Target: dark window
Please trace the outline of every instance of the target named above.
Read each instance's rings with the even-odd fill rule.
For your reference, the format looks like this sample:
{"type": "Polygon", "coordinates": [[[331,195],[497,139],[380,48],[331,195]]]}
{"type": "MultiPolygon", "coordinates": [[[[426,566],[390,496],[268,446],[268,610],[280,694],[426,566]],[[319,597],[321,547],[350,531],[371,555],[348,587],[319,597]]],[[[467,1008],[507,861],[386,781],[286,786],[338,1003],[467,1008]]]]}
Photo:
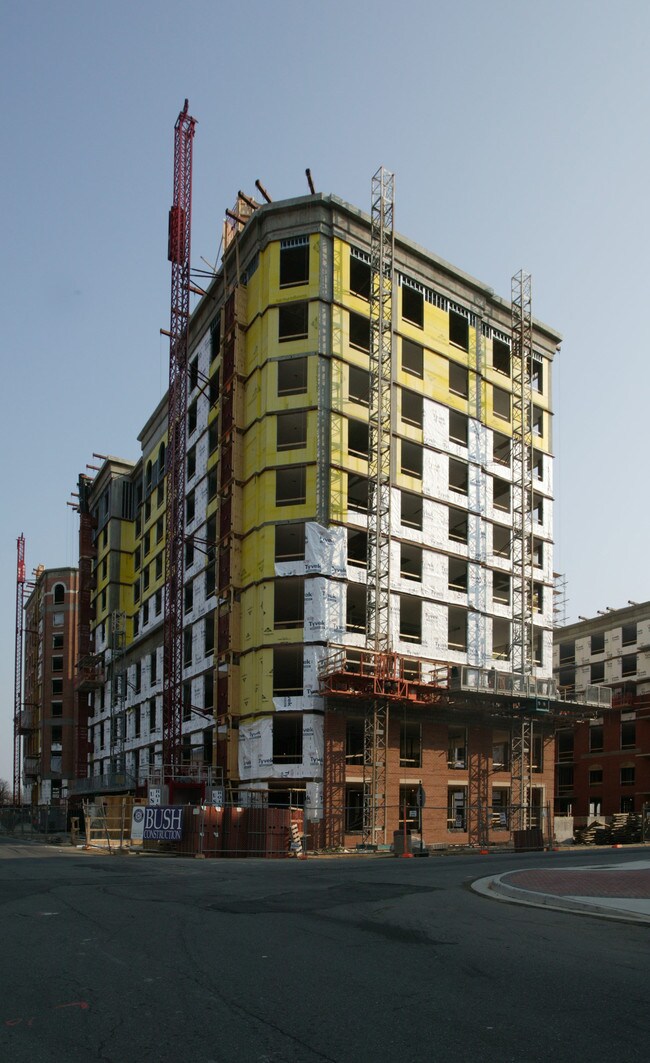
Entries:
{"type": "Polygon", "coordinates": [[[303,448],[307,442],[307,411],[291,411],[276,415],[276,443],[278,451],[303,448]]]}
{"type": "Polygon", "coordinates": [[[400,767],[415,768],[421,767],[422,759],[422,750],[421,727],[421,723],[414,723],[403,721],[400,725],[400,767]]]}
{"type": "Polygon", "coordinates": [[[301,646],[275,646],[273,650],[273,696],[303,696],[303,650],[301,646]]]}
{"type": "Polygon", "coordinates": [[[63,604],[65,599],[65,586],[59,583],[55,585],[53,593],[54,604],[63,604]]]}
{"type": "Polygon", "coordinates": [[[303,723],[301,715],[285,714],[275,714],[273,718],[273,762],[283,764],[298,764],[302,763],[303,737],[303,723]]]}
{"type": "Polygon", "coordinates": [[[290,629],[302,627],[304,622],[304,577],[285,577],[276,582],[274,590],[274,629],[290,629]]]}
{"type": "Polygon", "coordinates": [[[279,314],[278,337],[280,342],[308,338],[308,302],[292,302],[279,307],[278,316],[279,314]]]}
{"type": "Polygon", "coordinates": [[[448,727],[448,768],[453,769],[465,769],[467,766],[467,728],[448,727]]]}
{"type": "Polygon", "coordinates": [[[636,722],[632,720],[630,721],[622,721],[621,726],[621,749],[634,748],[636,744],[636,722]]]}
{"type": "Polygon", "coordinates": [[[467,543],[468,539],[468,515],[466,511],[453,507],[449,507],[448,514],[448,535],[451,540],[463,543],[467,543]]]}
{"type": "Polygon", "coordinates": [[[600,725],[596,725],[589,728],[589,750],[592,752],[598,752],[603,751],[604,746],[603,744],[604,736],[603,727],[600,725]]]}
{"type": "Polygon", "coordinates": [[[637,638],[637,624],[635,623],[625,624],[622,627],[622,644],[623,646],[636,644],[637,638]]]}
{"type": "Polygon", "coordinates": [[[469,349],[469,321],[467,317],[450,308],[449,315],[449,342],[459,347],[466,351],[469,349]]]}
{"type": "Polygon", "coordinates": [[[369,427],[368,423],[354,419],[348,419],[348,453],[354,456],[364,458],[368,458],[369,448],[369,427]]]}
{"type": "Polygon", "coordinates": [[[370,376],[368,371],[355,366],[349,366],[349,383],[348,394],[350,401],[356,402],[365,406],[369,406],[370,388],[370,376]]]}
{"type": "Polygon", "coordinates": [[[496,417],[509,421],[511,417],[510,401],[511,401],[510,393],[501,388],[494,386],[492,387],[493,405],[493,412],[496,417]]]}
{"type": "Polygon", "coordinates": [[[402,543],[400,547],[400,574],[403,578],[418,581],[422,581],[422,565],[423,553],[421,547],[406,543],[402,543]]]}
{"type": "Polygon", "coordinates": [[[214,651],[215,619],[213,614],[209,614],[205,619],[204,632],[204,656],[208,656],[212,655],[214,651]]]}
{"type": "Polygon", "coordinates": [[[51,662],[51,666],[52,672],[63,672],[63,656],[53,656],[51,662]]]}
{"type": "Polygon", "coordinates": [[[346,615],[346,630],[351,632],[364,633],[366,629],[366,589],[365,585],[354,583],[347,583],[347,590],[346,615]]]}
{"type": "Polygon", "coordinates": [[[509,376],[511,371],[511,352],[509,344],[495,337],[493,340],[492,359],[492,365],[495,370],[509,376]]]}
{"type": "Polygon", "coordinates": [[[193,490],[188,493],[186,500],[186,521],[189,523],[194,520],[195,512],[195,495],[193,490]]]}
{"type": "Polygon", "coordinates": [[[592,663],[590,667],[590,681],[592,684],[599,683],[604,681],[604,662],[599,662],[595,663],[592,663]]]}
{"type": "Polygon", "coordinates": [[[368,538],[367,532],[349,529],[347,535],[348,540],[347,555],[349,564],[360,567],[367,567],[368,538]]]}
{"type": "Polygon", "coordinates": [[[493,455],[493,462],[507,466],[510,466],[511,458],[511,438],[498,432],[494,431],[492,435],[493,455]]]}
{"type": "Polygon", "coordinates": [[[185,585],[184,592],[184,610],[186,613],[191,611],[193,607],[193,582],[190,582],[185,585]]]}
{"type": "Polygon", "coordinates": [[[346,764],[363,764],[364,740],[364,724],[363,720],[357,719],[346,719],[346,764]]]}
{"type": "Polygon", "coordinates": [[[280,246],[280,288],[305,284],[309,282],[309,243],[296,246],[280,246]]]}
{"type": "Polygon", "coordinates": [[[190,435],[196,430],[197,424],[197,402],[195,399],[188,408],[187,421],[187,430],[190,435]]]}
{"type": "Polygon", "coordinates": [[[591,644],[590,649],[592,655],[604,652],[605,646],[605,639],[604,632],[591,634],[591,644]]]}
{"type": "Polygon", "coordinates": [[[195,356],[189,364],[189,377],[188,384],[190,391],[195,389],[198,384],[198,356],[195,356]]]}
{"type": "Polygon", "coordinates": [[[300,505],[306,502],[306,468],[303,464],[276,470],[276,506],[300,505]]]}
{"type": "Polygon", "coordinates": [[[157,677],[157,652],[154,650],[150,655],[150,684],[153,685],[156,683],[157,677]]]}
{"type": "Polygon", "coordinates": [[[369,486],[367,477],[364,477],[353,474],[348,474],[348,510],[366,513],[368,509],[368,494],[369,486]]]}
{"type": "Polygon", "coordinates": [[[307,391],[308,369],[306,357],[285,359],[277,363],[278,383],[277,389],[279,395],[303,394],[307,391]]]}
{"type": "Polygon", "coordinates": [[[458,607],[450,606],[448,609],[448,648],[465,651],[467,648],[467,610],[458,607]]]}
{"type": "Polygon", "coordinates": [[[458,459],[449,457],[449,487],[450,491],[466,495],[468,492],[468,464],[458,459]]]}
{"type": "Polygon", "coordinates": [[[575,641],[560,643],[559,648],[559,660],[560,664],[564,664],[573,663],[575,660],[575,641]]]}
{"type": "Polygon", "coordinates": [[[493,525],[493,551],[496,556],[509,559],[511,555],[511,529],[500,525],[493,525]]]}
{"type": "Polygon", "coordinates": [[[423,399],[421,395],[406,389],[401,389],[401,417],[402,421],[418,428],[423,428],[423,399]]]}
{"type": "Polygon", "coordinates": [[[350,257],[350,292],[368,300],[370,296],[371,272],[369,263],[352,255],[350,257]]]}
{"type": "Polygon", "coordinates": [[[401,473],[415,478],[422,479],[423,465],[423,447],[419,444],[402,439],[401,444],[401,473]]]}
{"type": "Polygon", "coordinates": [[[359,784],[346,784],[345,791],[345,831],[348,833],[360,833],[363,829],[363,815],[364,793],[363,786],[359,784]]]}
{"type": "Polygon", "coordinates": [[[349,316],[349,338],[351,346],[366,352],[370,350],[370,323],[368,318],[350,311],[349,316]]]}
{"type": "Polygon", "coordinates": [[[637,669],[637,654],[626,654],[628,655],[623,655],[621,659],[622,665],[621,673],[623,677],[636,675],[637,669]]]}
{"type": "Polygon", "coordinates": [[[423,378],[423,371],[424,351],[422,346],[409,339],[402,338],[402,370],[421,379],[423,378]]]}
{"type": "Polygon", "coordinates": [[[507,481],[498,477],[493,477],[493,502],[494,508],[510,513],[511,505],[511,484],[507,481]]]}
{"type": "Polygon", "coordinates": [[[423,327],[424,301],[422,292],[408,286],[402,286],[401,290],[402,294],[402,315],[403,319],[421,328],[423,327]]]}
{"type": "Polygon", "coordinates": [[[509,605],[511,592],[511,578],[509,574],[498,572],[493,572],[493,601],[500,604],[509,605]]]}
{"type": "Polygon", "coordinates": [[[275,528],[275,561],[303,560],[305,556],[305,524],[277,524],[275,528]]]}
{"type": "Polygon", "coordinates": [[[469,380],[468,369],[453,362],[449,362],[449,391],[466,399],[469,394],[469,380]]]}
{"type": "Polygon", "coordinates": [[[542,395],[543,392],[543,362],[537,359],[532,359],[528,358],[528,367],[529,371],[531,388],[542,395]]]}
{"type": "Polygon", "coordinates": [[[468,444],[468,416],[453,410],[449,410],[449,439],[466,447],[468,444]]]}
{"type": "Polygon", "coordinates": [[[625,766],[620,769],[620,777],[621,785],[634,785],[635,781],[635,766],[625,766]]]}
{"type": "Polygon", "coordinates": [[[401,514],[400,519],[402,525],[422,530],[423,526],[423,501],[422,496],[401,490],[401,514]]]}
{"type": "Polygon", "coordinates": [[[448,557],[448,588],[465,593],[466,593],[468,584],[468,562],[463,558],[448,557]]]}
{"type": "Polygon", "coordinates": [[[196,469],[196,447],[194,446],[187,451],[187,478],[190,479],[195,475],[196,469]]]}
{"type": "Polygon", "coordinates": [[[421,642],[422,636],[422,599],[408,595],[400,595],[400,628],[399,633],[401,638],[410,642],[421,642]]]}

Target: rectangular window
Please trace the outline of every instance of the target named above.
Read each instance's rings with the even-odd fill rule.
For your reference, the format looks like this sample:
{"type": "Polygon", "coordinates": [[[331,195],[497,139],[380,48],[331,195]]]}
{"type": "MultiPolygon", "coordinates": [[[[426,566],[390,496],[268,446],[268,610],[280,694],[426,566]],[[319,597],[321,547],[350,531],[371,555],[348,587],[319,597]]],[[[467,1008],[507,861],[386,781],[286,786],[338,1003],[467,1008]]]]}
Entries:
{"type": "Polygon", "coordinates": [[[364,741],[364,721],[360,719],[346,719],[346,764],[363,764],[364,741]]]}
{"type": "Polygon", "coordinates": [[[493,338],[492,355],[492,365],[495,370],[510,377],[511,367],[511,350],[509,344],[495,337],[493,338]]]}
{"type": "Polygon", "coordinates": [[[307,284],[309,280],[309,244],[308,242],[295,246],[280,246],[280,288],[307,284]]]}
{"type": "Polygon", "coordinates": [[[194,446],[187,451],[187,480],[191,479],[195,475],[196,469],[196,447],[194,446]]]}
{"type": "Polygon", "coordinates": [[[357,567],[367,567],[368,538],[367,532],[348,529],[347,536],[347,554],[348,564],[357,567]]]}
{"type": "Polygon", "coordinates": [[[210,614],[205,618],[204,629],[204,656],[207,657],[213,655],[214,651],[215,635],[215,619],[214,614],[210,614]]]}
{"type": "Polygon", "coordinates": [[[400,636],[403,640],[416,643],[422,642],[422,599],[407,595],[400,595],[400,636]]]}
{"type": "Polygon", "coordinates": [[[493,477],[493,502],[494,508],[506,512],[510,512],[511,508],[511,486],[509,482],[498,477],[493,477]]]}
{"type": "Polygon", "coordinates": [[[448,606],[448,648],[461,651],[466,651],[467,647],[467,612],[465,609],[453,606],[448,606]]]}
{"type": "Polygon", "coordinates": [[[273,762],[281,764],[302,764],[303,748],[303,724],[302,715],[286,714],[274,714],[273,721],[273,762]]]}
{"type": "Polygon", "coordinates": [[[198,356],[195,356],[189,364],[188,384],[190,391],[195,389],[198,384],[198,356]]]}
{"type": "Polygon", "coordinates": [[[636,622],[625,624],[622,627],[622,644],[623,646],[636,644],[637,638],[637,626],[636,622]]]}
{"type": "Polygon", "coordinates": [[[348,394],[349,400],[365,406],[369,406],[370,392],[370,375],[368,371],[352,365],[348,367],[348,394]]]}
{"type": "Polygon", "coordinates": [[[543,362],[534,358],[532,359],[528,358],[528,367],[529,371],[531,388],[535,391],[541,394],[543,393],[543,362]]]}
{"type": "Polygon", "coordinates": [[[306,465],[297,465],[286,468],[276,470],[276,506],[303,505],[306,501],[306,465]]]}
{"type": "Polygon", "coordinates": [[[153,685],[157,682],[157,651],[155,650],[150,653],[150,684],[153,685]]]}
{"type": "Polygon", "coordinates": [[[533,583],[532,596],[532,601],[533,611],[539,613],[543,612],[544,602],[544,589],[541,583],[536,582],[533,583]]]}
{"type": "Polygon", "coordinates": [[[467,828],[467,787],[448,787],[448,794],[447,825],[450,832],[465,832],[467,828]]]}
{"type": "Polygon", "coordinates": [[[350,310],[349,315],[349,338],[350,346],[356,349],[366,352],[370,352],[370,323],[369,319],[350,310]]]}
{"type": "Polygon", "coordinates": [[[469,321],[467,317],[450,308],[449,315],[449,342],[454,345],[459,347],[466,351],[469,351],[469,321]]]}
{"type": "Polygon", "coordinates": [[[464,543],[468,543],[468,515],[467,511],[453,507],[449,507],[448,512],[448,535],[449,539],[457,542],[464,543]]]}
{"type": "Polygon", "coordinates": [[[276,418],[276,445],[278,451],[303,448],[307,445],[307,411],[292,411],[278,414],[276,418]]]}
{"type": "Polygon", "coordinates": [[[274,558],[277,562],[296,560],[305,560],[305,524],[277,524],[275,528],[275,553],[274,558]]]}
{"type": "Polygon", "coordinates": [[[304,621],[304,598],[305,594],[304,577],[285,577],[280,580],[276,581],[274,589],[274,629],[287,629],[302,628],[304,621]]]}
{"type": "Polygon", "coordinates": [[[423,378],[423,371],[424,351],[422,345],[415,342],[409,339],[403,338],[401,342],[402,346],[402,367],[403,371],[421,379],[423,378]]]}
{"type": "Polygon", "coordinates": [[[308,311],[309,303],[305,302],[293,302],[282,305],[278,310],[278,336],[279,342],[285,342],[308,338],[308,311]]]}
{"type": "Polygon", "coordinates": [[[51,679],[52,688],[51,692],[53,696],[62,695],[63,693],[63,679],[51,679]]]}
{"type": "Polygon", "coordinates": [[[604,747],[604,734],[602,725],[594,725],[589,727],[589,748],[590,752],[602,752],[604,747]]]}
{"type": "Polygon", "coordinates": [[[589,768],[589,785],[595,785],[602,784],[603,780],[603,772],[602,768],[589,768]]]}
{"type": "Polygon", "coordinates": [[[467,729],[463,727],[448,727],[448,759],[447,764],[449,769],[457,770],[467,768],[467,729]]]}
{"type": "Polygon", "coordinates": [[[182,690],[182,714],[184,723],[192,719],[192,705],[191,682],[189,681],[183,683],[182,690]]]}
{"type": "Polygon", "coordinates": [[[400,495],[401,499],[401,513],[400,518],[401,524],[415,529],[422,530],[423,526],[423,502],[421,496],[405,491],[401,491],[400,495]]]}
{"type": "Polygon", "coordinates": [[[421,395],[406,389],[401,389],[401,418],[403,422],[418,428],[423,428],[423,399],[421,395]]]}
{"type": "Polygon", "coordinates": [[[604,632],[591,634],[590,649],[592,655],[603,653],[605,649],[605,638],[604,632]]]}
{"type": "Polygon", "coordinates": [[[273,696],[303,696],[303,648],[299,646],[274,646],[273,651],[273,696]]]}
{"type": "Polygon", "coordinates": [[[601,683],[604,681],[604,662],[591,663],[590,670],[590,681],[592,684],[601,683]]]}
{"type": "Polygon", "coordinates": [[[467,593],[468,581],[468,563],[465,559],[450,557],[448,559],[448,588],[454,590],[467,593]]]}
{"type": "Polygon", "coordinates": [[[510,605],[511,583],[511,577],[507,574],[499,572],[493,572],[493,601],[499,604],[510,605]]]}
{"type": "Polygon", "coordinates": [[[153,698],[149,703],[149,729],[150,733],[155,732],[156,728],[156,704],[153,698]]]}
{"type": "Polygon", "coordinates": [[[468,398],[469,392],[469,380],[468,369],[453,362],[449,362],[449,388],[450,392],[464,398],[468,398]]]}
{"type": "Polygon", "coordinates": [[[636,747],[636,724],[634,720],[629,721],[622,721],[621,726],[621,749],[632,748],[636,747]]]}
{"type": "Polygon", "coordinates": [[[465,447],[468,445],[468,416],[453,410],[449,410],[449,437],[450,441],[455,442],[465,447]]]}
{"type": "Polygon", "coordinates": [[[306,357],[284,359],[277,363],[277,386],[278,396],[300,394],[306,393],[308,380],[308,361],[306,357]]]}
{"type": "Polygon", "coordinates": [[[61,717],[63,714],[63,703],[60,701],[51,701],[51,713],[52,717],[61,717]]]}
{"type": "Polygon", "coordinates": [[[350,292],[368,301],[370,297],[371,277],[370,263],[351,254],[350,259],[350,292]]]}
{"type": "Polygon", "coordinates": [[[190,435],[196,430],[197,424],[197,402],[195,399],[188,408],[187,419],[187,425],[188,435],[190,435]]]}
{"type": "Polygon", "coordinates": [[[532,434],[540,439],[544,434],[544,411],[540,408],[536,406],[533,406],[532,413],[532,434]]]}
{"type": "Polygon", "coordinates": [[[468,463],[449,456],[449,488],[451,492],[468,495],[468,463]]]}
{"type": "Polygon", "coordinates": [[[345,789],[345,831],[352,834],[359,833],[363,831],[363,816],[364,790],[362,785],[358,784],[346,784],[345,789]]]}
{"type": "Polygon", "coordinates": [[[620,781],[622,786],[634,785],[635,781],[635,767],[630,765],[631,766],[623,766],[620,770],[620,781]]]}
{"type": "Polygon", "coordinates": [[[418,479],[422,479],[423,467],[423,447],[419,444],[406,440],[401,440],[401,473],[418,479]]]}
{"type": "Polygon", "coordinates": [[[497,660],[509,660],[510,656],[511,642],[511,626],[510,621],[500,618],[495,618],[492,622],[492,657],[497,660]]]}
{"type": "Polygon", "coordinates": [[[367,513],[368,509],[368,493],[369,489],[368,478],[350,473],[348,476],[348,511],[367,513]]]}
{"type": "Polygon", "coordinates": [[[401,289],[402,297],[402,319],[422,328],[424,311],[423,312],[424,301],[422,292],[408,286],[403,285],[401,289]]]}
{"type": "Polygon", "coordinates": [[[500,525],[493,525],[492,533],[493,537],[493,552],[496,556],[507,559],[511,558],[511,540],[512,542],[511,530],[507,527],[500,525]]]}
{"type": "Polygon", "coordinates": [[[63,656],[53,656],[51,660],[51,668],[52,672],[63,672],[63,656]]]}
{"type": "Polygon", "coordinates": [[[637,669],[637,654],[628,654],[621,657],[621,674],[623,677],[627,677],[636,675],[637,669]]]}
{"type": "Polygon", "coordinates": [[[193,582],[188,582],[184,588],[184,612],[187,613],[193,609],[193,600],[194,596],[193,591],[193,582]]]}
{"type": "Polygon", "coordinates": [[[421,582],[422,578],[422,559],[423,555],[421,547],[406,543],[400,544],[400,574],[402,578],[408,579],[421,582]]]}
{"type": "Polygon", "coordinates": [[[347,586],[346,613],[346,630],[351,632],[360,633],[365,633],[366,629],[366,589],[365,585],[349,582],[347,586]]]}
{"type": "Polygon", "coordinates": [[[422,750],[421,723],[412,723],[404,721],[400,725],[400,767],[415,768],[420,768],[422,764],[422,750]]]}
{"type": "Polygon", "coordinates": [[[511,414],[511,406],[510,408],[511,398],[510,393],[493,385],[492,389],[493,407],[494,416],[510,422],[511,414]]]}
{"type": "Polygon", "coordinates": [[[493,735],[492,758],[493,771],[510,771],[510,734],[506,731],[494,730],[493,735]]]}
{"type": "Polygon", "coordinates": [[[194,520],[195,514],[195,494],[193,489],[187,494],[186,501],[186,521],[189,523],[194,520]]]}
{"type": "Polygon", "coordinates": [[[368,423],[354,419],[348,419],[348,452],[350,455],[367,459],[369,452],[369,427],[368,423]]]}

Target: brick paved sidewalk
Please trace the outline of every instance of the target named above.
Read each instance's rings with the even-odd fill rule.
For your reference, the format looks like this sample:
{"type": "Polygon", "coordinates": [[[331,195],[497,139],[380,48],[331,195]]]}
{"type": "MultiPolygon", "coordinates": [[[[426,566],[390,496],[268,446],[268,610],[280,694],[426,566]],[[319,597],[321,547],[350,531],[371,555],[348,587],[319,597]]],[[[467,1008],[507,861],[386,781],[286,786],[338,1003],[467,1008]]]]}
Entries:
{"type": "Polygon", "coordinates": [[[617,868],[611,870],[541,869],[533,869],[510,872],[502,876],[502,881],[513,887],[526,891],[556,896],[650,899],[650,868],[625,870],[617,868]]]}

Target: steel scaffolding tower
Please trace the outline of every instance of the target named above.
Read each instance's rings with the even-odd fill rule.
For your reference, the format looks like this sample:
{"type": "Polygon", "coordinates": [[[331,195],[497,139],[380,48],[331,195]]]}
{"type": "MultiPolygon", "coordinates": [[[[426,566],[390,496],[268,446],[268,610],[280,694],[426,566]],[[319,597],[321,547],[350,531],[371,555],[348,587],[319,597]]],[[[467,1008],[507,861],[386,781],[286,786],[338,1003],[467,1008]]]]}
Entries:
{"type": "MultiPolygon", "coordinates": [[[[513,389],[512,436],[513,508],[512,558],[513,572],[511,657],[513,673],[523,680],[533,672],[533,548],[532,535],[533,497],[532,392],[530,379],[532,359],[532,289],[531,275],[521,270],[512,279],[511,297],[512,343],[511,353],[513,389]]],[[[522,829],[527,826],[526,810],[529,796],[532,741],[532,721],[525,717],[513,724],[512,743],[512,798],[513,812],[522,829]]]]}
{"type": "Polygon", "coordinates": [[[168,409],[167,483],[164,615],[163,719],[163,764],[171,767],[172,773],[181,762],[182,716],[183,586],[184,578],[185,462],[187,405],[187,361],[190,302],[190,246],[191,224],[192,147],[196,120],[188,114],[188,100],[175,123],[174,155],[173,203],[169,216],[168,258],[172,264],[168,409]]]}
{"type": "Polygon", "coordinates": [[[21,746],[20,735],[20,727],[22,706],[23,680],[23,617],[25,578],[25,539],[22,533],[17,540],[16,616],[15,639],[15,675],[14,698],[14,752],[13,775],[13,802],[15,806],[21,803],[21,795],[20,772],[21,768],[20,757],[21,746]]]}
{"type": "MultiPolygon", "coordinates": [[[[370,370],[368,534],[367,605],[366,629],[368,646],[381,653],[390,649],[390,584],[392,376],[392,317],[394,238],[394,174],[381,167],[371,180],[370,370]]],[[[388,733],[388,702],[383,698],[373,702],[365,717],[364,744],[363,843],[375,845],[379,839],[386,841],[386,756],[388,733]]]]}

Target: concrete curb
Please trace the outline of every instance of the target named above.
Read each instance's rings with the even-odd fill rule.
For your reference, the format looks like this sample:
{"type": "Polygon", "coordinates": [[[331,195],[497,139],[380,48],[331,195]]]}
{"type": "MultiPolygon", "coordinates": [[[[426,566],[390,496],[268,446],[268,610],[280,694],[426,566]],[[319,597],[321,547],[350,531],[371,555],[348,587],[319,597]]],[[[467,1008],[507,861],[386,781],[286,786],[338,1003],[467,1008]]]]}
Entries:
{"type": "Polygon", "coordinates": [[[485,877],[470,883],[470,889],[483,896],[506,903],[511,903],[560,911],[568,911],[576,914],[589,915],[611,920],[640,924],[650,924],[650,916],[626,910],[599,906],[596,897],[593,903],[526,890],[519,889],[503,881],[504,877],[512,872],[507,872],[502,875],[485,877]]]}

